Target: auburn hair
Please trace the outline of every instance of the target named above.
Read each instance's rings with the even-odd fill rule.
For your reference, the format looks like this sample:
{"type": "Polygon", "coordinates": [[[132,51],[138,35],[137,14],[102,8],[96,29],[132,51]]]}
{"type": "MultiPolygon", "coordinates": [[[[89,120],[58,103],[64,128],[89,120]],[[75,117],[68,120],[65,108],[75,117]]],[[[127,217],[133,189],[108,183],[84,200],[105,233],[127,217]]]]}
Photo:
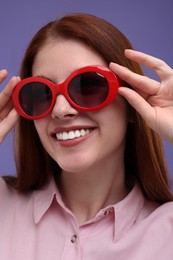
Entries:
{"type": "MultiPolygon", "coordinates": [[[[34,61],[36,55],[45,43],[52,39],[74,39],[84,43],[101,56],[105,60],[108,65],[111,62],[115,62],[128,68],[134,72],[142,75],[143,73],[139,65],[124,56],[124,50],[128,48],[133,49],[127,38],[114,26],[110,23],[102,19],[92,15],[86,14],[70,14],[51,22],[46,25],[38,31],[31,41],[26,51],[21,67],[20,74],[21,78],[32,76],[32,68],[34,61]]],[[[128,125],[125,152],[125,159],[126,181],[129,183],[133,175],[137,179],[145,196],[150,200],[162,203],[172,200],[172,195],[169,188],[168,174],[163,154],[163,146],[160,138],[153,130],[148,127],[140,115],[129,105],[130,111],[134,121],[128,125]]],[[[20,118],[19,122],[15,130],[15,141],[16,157],[17,177],[4,177],[7,183],[20,191],[26,191],[38,189],[44,186],[52,175],[54,176],[61,170],[57,164],[48,154],[44,149],[37,134],[33,121],[20,118]]]]}

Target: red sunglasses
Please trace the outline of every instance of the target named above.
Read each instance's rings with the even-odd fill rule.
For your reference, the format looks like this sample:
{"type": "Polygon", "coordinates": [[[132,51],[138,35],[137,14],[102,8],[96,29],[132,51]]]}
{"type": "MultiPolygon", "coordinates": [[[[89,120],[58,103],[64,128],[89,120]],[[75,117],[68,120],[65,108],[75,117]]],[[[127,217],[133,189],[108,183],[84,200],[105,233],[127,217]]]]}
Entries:
{"type": "Polygon", "coordinates": [[[22,80],[15,86],[12,97],[14,106],[20,115],[27,119],[34,120],[40,119],[46,116],[50,113],[53,108],[55,104],[57,95],[63,94],[69,103],[75,108],[79,110],[88,111],[93,111],[98,110],[106,106],[112,102],[117,94],[118,88],[120,85],[120,81],[113,72],[111,72],[108,68],[99,66],[88,66],[79,69],[73,72],[64,82],[60,84],[56,84],[47,79],[40,76],[26,78],[22,80]]]}

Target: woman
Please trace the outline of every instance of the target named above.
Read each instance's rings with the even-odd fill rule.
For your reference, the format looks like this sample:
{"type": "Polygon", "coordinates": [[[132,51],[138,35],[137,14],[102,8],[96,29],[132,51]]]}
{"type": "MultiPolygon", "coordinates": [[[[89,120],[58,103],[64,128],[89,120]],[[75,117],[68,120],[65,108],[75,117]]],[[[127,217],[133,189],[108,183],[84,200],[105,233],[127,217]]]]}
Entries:
{"type": "MultiPolygon", "coordinates": [[[[48,24],[35,35],[26,52],[21,68],[20,78],[13,77],[1,94],[1,142],[14,125],[16,125],[16,153],[17,177],[4,177],[0,184],[0,203],[3,213],[1,217],[0,253],[1,259],[54,259],[128,259],[172,259],[173,253],[169,242],[173,231],[172,195],[169,189],[167,173],[163,158],[161,142],[158,134],[172,143],[173,137],[171,117],[173,112],[172,91],[173,71],[164,62],[145,54],[134,51],[125,36],[111,24],[94,16],[82,14],[73,14],[48,24]],[[138,63],[142,63],[155,71],[160,77],[162,84],[144,76],[138,63]],[[32,85],[37,81],[37,90],[32,85]],[[105,95],[109,97],[105,102],[105,95]]],[[[1,73],[1,83],[6,77],[7,73],[4,69],[1,73]]]]}

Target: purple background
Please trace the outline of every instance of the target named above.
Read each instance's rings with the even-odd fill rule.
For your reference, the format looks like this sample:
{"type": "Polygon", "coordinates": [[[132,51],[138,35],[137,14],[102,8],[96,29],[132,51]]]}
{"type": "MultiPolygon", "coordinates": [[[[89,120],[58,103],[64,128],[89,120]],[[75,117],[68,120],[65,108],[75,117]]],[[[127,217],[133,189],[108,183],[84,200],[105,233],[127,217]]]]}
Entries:
{"type": "MultiPolygon", "coordinates": [[[[9,71],[9,78],[13,75],[18,73],[20,62],[27,45],[31,38],[39,28],[49,21],[68,13],[75,12],[90,13],[101,17],[111,22],[119,28],[130,40],[135,48],[142,51],[163,59],[173,68],[173,17],[172,13],[173,9],[173,1],[171,0],[123,0],[75,0],[31,0],[27,1],[17,0],[13,1],[7,0],[1,1],[0,8],[0,69],[5,68],[9,71]]],[[[13,159],[12,140],[10,133],[3,143],[0,148],[0,175],[15,174],[15,167],[13,159]]],[[[173,159],[172,161],[173,147],[164,142],[165,146],[166,157],[171,174],[173,177],[173,159]]],[[[146,68],[147,75],[157,79],[157,76],[146,68]]],[[[6,85],[3,83],[0,88],[6,85]]]]}

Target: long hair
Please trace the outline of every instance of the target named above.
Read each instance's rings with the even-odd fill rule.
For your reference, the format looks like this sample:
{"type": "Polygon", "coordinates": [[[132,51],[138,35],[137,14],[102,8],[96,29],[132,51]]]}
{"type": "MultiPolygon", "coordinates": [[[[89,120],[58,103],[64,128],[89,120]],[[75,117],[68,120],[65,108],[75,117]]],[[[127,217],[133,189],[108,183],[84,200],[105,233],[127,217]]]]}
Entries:
{"type": "MultiPolygon", "coordinates": [[[[20,75],[22,79],[32,75],[32,68],[34,61],[36,55],[41,48],[50,39],[74,39],[84,43],[101,56],[105,60],[108,65],[111,62],[115,62],[128,68],[134,72],[142,75],[143,73],[140,67],[137,63],[127,59],[124,55],[124,49],[132,47],[127,38],[114,26],[108,22],[95,16],[86,14],[71,14],[65,16],[58,20],[52,21],[39,30],[30,43],[26,51],[21,67],[20,75]]],[[[172,195],[169,189],[169,185],[166,166],[164,160],[162,143],[159,137],[154,131],[149,128],[139,114],[129,105],[131,115],[133,118],[133,122],[128,124],[125,151],[125,159],[126,181],[130,182],[131,175],[135,177],[139,183],[144,194],[149,200],[155,201],[162,203],[172,200],[172,195]]],[[[6,178],[6,182],[20,191],[27,191],[40,188],[45,185],[49,178],[56,173],[60,171],[59,167],[48,154],[44,149],[40,141],[33,122],[20,117],[19,123],[16,129],[16,154],[17,178],[6,178]]]]}

